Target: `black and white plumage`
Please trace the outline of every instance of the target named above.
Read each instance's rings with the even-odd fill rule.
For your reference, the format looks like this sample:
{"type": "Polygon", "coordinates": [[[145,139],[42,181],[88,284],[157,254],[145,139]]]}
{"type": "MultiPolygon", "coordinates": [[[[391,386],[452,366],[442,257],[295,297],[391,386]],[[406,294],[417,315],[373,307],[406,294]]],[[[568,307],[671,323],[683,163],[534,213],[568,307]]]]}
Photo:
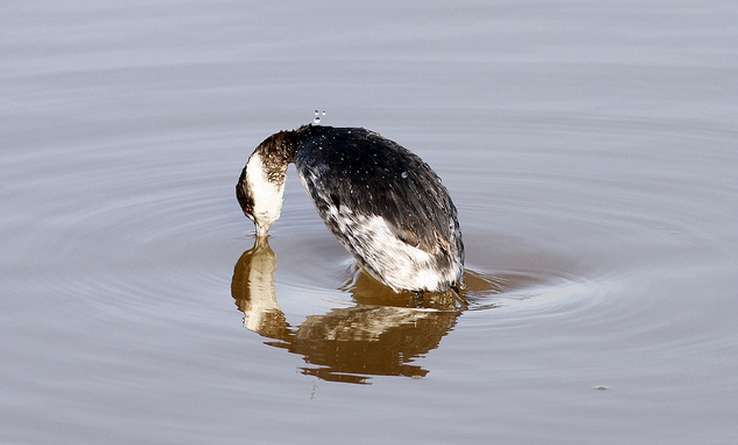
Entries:
{"type": "Polygon", "coordinates": [[[250,156],[236,186],[236,195],[245,215],[257,224],[257,236],[265,236],[270,226],[280,215],[287,167],[291,162],[296,165],[301,181],[314,202],[321,217],[340,242],[367,272],[396,291],[442,291],[463,286],[464,249],[455,207],[440,179],[421,158],[394,142],[364,128],[340,128],[308,125],[295,130],[279,132],[264,140],[250,156]]]}

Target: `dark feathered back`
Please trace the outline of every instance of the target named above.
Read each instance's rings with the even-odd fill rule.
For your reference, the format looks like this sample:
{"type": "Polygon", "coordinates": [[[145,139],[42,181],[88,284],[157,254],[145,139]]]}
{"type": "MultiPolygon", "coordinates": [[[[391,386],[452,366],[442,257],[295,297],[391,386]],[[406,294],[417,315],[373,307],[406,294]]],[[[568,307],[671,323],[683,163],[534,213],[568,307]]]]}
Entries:
{"type": "MultiPolygon", "coordinates": [[[[396,236],[407,244],[417,247],[433,255],[441,267],[448,265],[452,258],[458,255],[463,263],[463,244],[457,220],[456,209],[440,179],[422,159],[396,143],[364,128],[339,128],[319,126],[307,126],[295,131],[296,152],[295,163],[323,218],[330,224],[329,207],[345,206],[356,214],[381,216],[390,226],[396,236]]],[[[333,230],[340,239],[341,234],[333,230]]]]}

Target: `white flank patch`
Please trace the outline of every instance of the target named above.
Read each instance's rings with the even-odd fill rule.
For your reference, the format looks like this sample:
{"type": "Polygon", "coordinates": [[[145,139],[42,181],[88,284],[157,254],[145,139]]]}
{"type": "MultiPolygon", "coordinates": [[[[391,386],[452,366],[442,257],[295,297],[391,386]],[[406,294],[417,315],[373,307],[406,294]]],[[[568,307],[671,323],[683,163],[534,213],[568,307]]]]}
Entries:
{"type": "Polygon", "coordinates": [[[283,199],[284,183],[278,185],[268,181],[263,162],[259,153],[254,152],[248,161],[247,168],[246,180],[254,202],[253,215],[258,225],[268,229],[270,225],[280,217],[283,199]]]}
{"type": "Polygon", "coordinates": [[[358,244],[366,249],[365,262],[383,275],[381,279],[396,290],[410,289],[419,290],[437,290],[443,281],[448,281],[445,273],[436,269],[431,255],[421,249],[407,244],[396,237],[384,218],[374,215],[368,217],[361,215],[352,215],[347,218],[338,217],[338,221],[343,220],[343,225],[356,233],[358,244]]]}
{"type": "MultiPolygon", "coordinates": [[[[455,282],[462,269],[462,265],[458,263],[444,270],[438,269],[432,256],[428,252],[408,244],[396,237],[386,220],[382,216],[357,214],[351,209],[342,205],[337,208],[319,186],[314,186],[322,201],[329,204],[326,218],[335,224],[348,240],[339,240],[350,251],[354,252],[365,263],[380,275],[375,277],[397,291],[404,290],[421,290],[438,291],[447,283],[455,282]]],[[[315,183],[320,180],[314,172],[308,172],[308,177],[299,176],[302,183],[309,194],[309,182],[315,183]]]]}

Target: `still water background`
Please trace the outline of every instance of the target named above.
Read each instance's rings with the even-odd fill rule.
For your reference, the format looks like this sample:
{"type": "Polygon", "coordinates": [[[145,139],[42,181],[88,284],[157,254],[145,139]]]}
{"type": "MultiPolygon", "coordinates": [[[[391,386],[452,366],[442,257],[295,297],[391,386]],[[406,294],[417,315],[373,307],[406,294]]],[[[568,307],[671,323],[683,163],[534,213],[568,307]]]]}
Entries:
{"type": "Polygon", "coordinates": [[[581,2],[577,1],[343,2],[5,1],[0,5],[0,230],[2,234],[0,322],[0,443],[373,443],[738,443],[738,371],[738,6],[732,1],[581,2]],[[269,253],[249,258],[253,229],[237,207],[232,188],[247,155],[269,133],[309,122],[315,107],[327,109],[327,124],[371,128],[417,152],[442,176],[458,207],[467,249],[467,265],[479,280],[467,311],[391,299],[365,277],[352,277],[350,260],[321,222],[293,173],[289,179],[283,216],[274,228],[269,253]]]}

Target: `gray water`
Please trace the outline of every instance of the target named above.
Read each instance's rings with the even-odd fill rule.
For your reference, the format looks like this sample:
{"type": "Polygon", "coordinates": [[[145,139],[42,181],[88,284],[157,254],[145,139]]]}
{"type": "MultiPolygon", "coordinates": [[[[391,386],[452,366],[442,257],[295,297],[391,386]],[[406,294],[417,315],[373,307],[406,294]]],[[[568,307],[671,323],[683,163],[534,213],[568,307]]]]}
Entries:
{"type": "Polygon", "coordinates": [[[11,444],[74,443],[602,443],[738,444],[738,5],[732,1],[694,1],[339,2],[5,1],[0,5],[0,230],[2,234],[0,322],[0,442],[11,444]],[[309,122],[315,107],[326,109],[328,125],[368,127],[420,154],[443,178],[459,210],[467,251],[468,306],[395,297],[366,276],[353,274],[350,258],[325,228],[293,172],[288,180],[285,208],[267,247],[253,249],[253,228],[237,207],[232,188],[251,149],[272,132],[309,122]]]}

